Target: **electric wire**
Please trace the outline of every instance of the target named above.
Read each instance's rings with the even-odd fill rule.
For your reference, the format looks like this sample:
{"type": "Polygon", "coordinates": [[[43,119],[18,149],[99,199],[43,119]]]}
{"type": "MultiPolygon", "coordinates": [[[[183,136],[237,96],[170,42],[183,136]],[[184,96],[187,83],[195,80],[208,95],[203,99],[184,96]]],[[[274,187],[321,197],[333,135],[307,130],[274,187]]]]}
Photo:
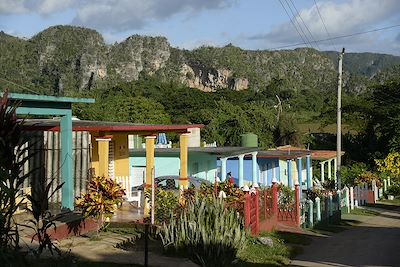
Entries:
{"type": "MultiPolygon", "coordinates": [[[[331,39],[331,36],[327,28],[323,18],[320,11],[317,3],[316,0],[314,0],[314,1],[316,8],[317,12],[322,23],[326,33],[329,39],[330,37],[331,39]]],[[[337,47],[336,47],[332,41],[333,40],[330,40],[331,46],[336,50],[334,51],[338,51],[337,47]]]]}
{"type": "MultiPolygon", "coordinates": [[[[370,30],[348,34],[335,36],[334,37],[316,40],[317,43],[323,42],[345,38],[353,37],[354,36],[366,34],[370,33],[375,32],[392,29],[393,28],[400,27],[400,24],[394,24],[396,25],[385,26],[387,27],[378,28],[370,30]]],[[[269,48],[268,50],[274,50],[286,48],[293,47],[301,45],[307,45],[306,41],[302,43],[299,43],[286,45],[269,48]]]]}
{"type": "Polygon", "coordinates": [[[3,78],[0,77],[0,81],[1,80],[8,83],[12,84],[16,86],[24,89],[32,93],[37,94],[39,93],[27,87],[16,83],[7,79],[3,78]]]}
{"type": "Polygon", "coordinates": [[[294,19],[298,26],[298,27],[311,47],[314,49],[316,48],[312,45],[310,40],[305,32],[304,31],[302,26],[301,28],[301,25],[295,13],[292,9],[288,1],[289,0],[285,0],[285,2],[292,15],[293,19],[294,19]]]}
{"type": "Polygon", "coordinates": [[[311,38],[311,39],[316,46],[319,51],[320,49],[320,47],[319,47],[317,42],[315,42],[315,39],[312,33],[307,25],[300,14],[299,10],[298,10],[293,1],[294,0],[290,0],[290,1],[294,8],[296,12],[296,17],[298,16],[302,22],[305,27],[311,38]]]}
{"type": "Polygon", "coordinates": [[[309,44],[307,43],[302,35],[299,30],[298,30],[296,25],[292,19],[292,18],[289,14],[286,8],[282,2],[283,1],[279,0],[280,3],[286,14],[290,20],[290,21],[292,24],[294,28],[302,40],[304,42],[301,44],[307,44],[305,45],[309,44]]]}

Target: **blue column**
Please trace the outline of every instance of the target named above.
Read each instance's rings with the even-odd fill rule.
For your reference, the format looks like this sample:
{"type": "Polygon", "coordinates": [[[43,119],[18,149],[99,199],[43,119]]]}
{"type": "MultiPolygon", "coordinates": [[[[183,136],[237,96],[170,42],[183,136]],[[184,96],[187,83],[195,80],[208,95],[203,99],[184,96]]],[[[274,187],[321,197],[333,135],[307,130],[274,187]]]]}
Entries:
{"type": "Polygon", "coordinates": [[[238,167],[238,172],[239,188],[240,188],[244,186],[244,155],[239,155],[238,158],[239,158],[238,167]]]}
{"type": "Polygon", "coordinates": [[[311,187],[311,157],[310,155],[306,155],[306,175],[307,185],[307,189],[308,191],[311,187]]]}
{"type": "Polygon", "coordinates": [[[60,156],[61,166],[61,182],[65,182],[61,190],[62,195],[61,200],[61,205],[62,209],[74,210],[74,205],[73,174],[73,166],[72,162],[73,158],[72,151],[72,114],[71,110],[67,110],[65,115],[61,119],[60,123],[61,143],[61,152],[60,156]]]}
{"type": "Polygon", "coordinates": [[[270,186],[272,185],[272,165],[273,164],[269,163],[267,165],[267,185],[270,186]]]}
{"type": "Polygon", "coordinates": [[[226,179],[227,174],[226,169],[227,158],[220,158],[221,164],[221,180],[223,183],[226,179]]]}
{"type": "Polygon", "coordinates": [[[297,170],[298,178],[298,182],[300,186],[300,199],[301,197],[301,193],[303,188],[302,185],[302,158],[297,158],[297,170]]]}
{"type": "Polygon", "coordinates": [[[258,176],[257,159],[257,152],[253,152],[252,155],[252,183],[253,187],[258,187],[258,176]]]}
{"type": "Polygon", "coordinates": [[[293,187],[292,180],[292,163],[290,159],[288,159],[287,162],[287,171],[288,181],[288,185],[291,189],[293,187]]]}
{"type": "Polygon", "coordinates": [[[280,163],[278,159],[275,163],[275,173],[276,177],[275,177],[277,182],[280,182],[281,180],[280,174],[281,176],[280,169],[280,163]]]}

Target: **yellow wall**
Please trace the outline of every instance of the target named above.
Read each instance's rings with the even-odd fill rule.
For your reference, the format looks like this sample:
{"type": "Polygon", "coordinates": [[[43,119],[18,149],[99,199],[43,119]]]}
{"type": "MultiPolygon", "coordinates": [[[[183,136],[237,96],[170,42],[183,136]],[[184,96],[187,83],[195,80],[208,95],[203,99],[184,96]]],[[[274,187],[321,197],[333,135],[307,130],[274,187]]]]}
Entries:
{"type": "Polygon", "coordinates": [[[117,135],[113,135],[114,155],[114,176],[129,176],[129,158],[128,139],[128,135],[126,134],[119,134],[117,135]]]}
{"type": "Polygon", "coordinates": [[[98,149],[98,145],[96,139],[92,134],[91,136],[92,151],[91,160],[91,168],[95,169],[94,170],[94,175],[97,176],[99,175],[99,160],[98,149]]]}

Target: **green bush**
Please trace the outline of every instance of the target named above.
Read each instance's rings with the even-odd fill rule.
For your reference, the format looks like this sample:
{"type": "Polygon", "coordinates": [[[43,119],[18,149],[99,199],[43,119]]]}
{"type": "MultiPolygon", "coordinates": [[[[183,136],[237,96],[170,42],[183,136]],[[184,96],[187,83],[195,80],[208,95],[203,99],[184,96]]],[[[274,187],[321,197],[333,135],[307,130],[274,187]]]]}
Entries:
{"type": "Polygon", "coordinates": [[[391,185],[388,189],[387,194],[390,195],[396,196],[400,196],[400,183],[395,183],[391,185]]]}
{"type": "Polygon", "coordinates": [[[223,201],[215,198],[211,199],[212,200],[195,197],[194,201],[188,202],[186,207],[178,217],[172,217],[168,225],[164,223],[161,234],[161,238],[166,251],[185,255],[202,266],[229,266],[236,257],[239,250],[244,247],[246,240],[246,235],[242,220],[234,210],[226,209],[223,201]]]}

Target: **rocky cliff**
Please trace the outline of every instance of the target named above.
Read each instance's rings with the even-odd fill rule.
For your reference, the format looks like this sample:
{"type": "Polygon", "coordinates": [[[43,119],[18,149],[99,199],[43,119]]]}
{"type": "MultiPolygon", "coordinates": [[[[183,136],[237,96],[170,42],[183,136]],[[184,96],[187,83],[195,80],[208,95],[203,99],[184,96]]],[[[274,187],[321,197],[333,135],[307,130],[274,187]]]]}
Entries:
{"type": "MultiPolygon", "coordinates": [[[[180,81],[190,87],[210,92],[220,89],[243,90],[250,89],[257,90],[269,88],[272,83],[278,80],[284,80],[287,89],[296,91],[310,89],[330,90],[335,88],[336,78],[336,70],[332,54],[327,54],[311,49],[300,49],[281,51],[248,51],[229,45],[221,48],[203,47],[190,51],[173,48],[164,37],[131,36],[122,42],[107,46],[99,33],[90,29],[68,26],[55,26],[42,31],[28,40],[19,39],[1,32],[0,37],[0,76],[0,86],[12,88],[22,86],[42,93],[67,95],[115,84],[119,82],[127,82],[137,80],[144,76],[154,76],[164,80],[180,81]]],[[[400,58],[390,56],[390,64],[400,63],[400,58]]],[[[357,65],[357,71],[362,73],[361,66],[357,65]]],[[[380,63],[378,71],[383,68],[380,63]]]]}

